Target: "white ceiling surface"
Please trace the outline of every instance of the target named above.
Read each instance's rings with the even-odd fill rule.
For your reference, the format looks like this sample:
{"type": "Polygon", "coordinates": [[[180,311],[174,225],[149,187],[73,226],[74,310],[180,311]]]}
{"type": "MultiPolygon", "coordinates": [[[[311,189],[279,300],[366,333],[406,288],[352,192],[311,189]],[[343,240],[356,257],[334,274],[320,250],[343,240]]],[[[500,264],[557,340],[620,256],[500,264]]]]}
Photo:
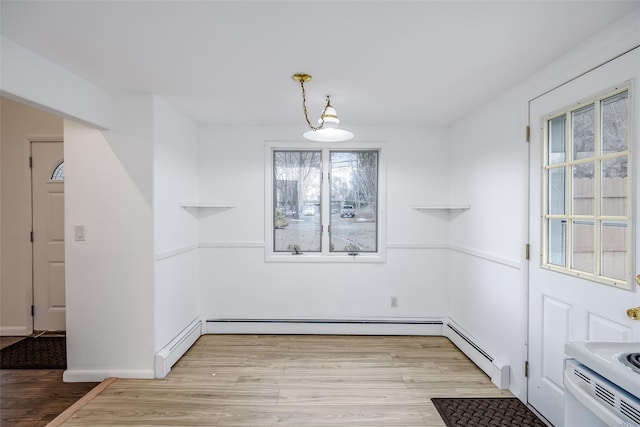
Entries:
{"type": "Polygon", "coordinates": [[[639,1],[345,1],[244,1],[21,1],[1,0],[1,31],[4,36],[90,81],[111,91],[138,91],[155,93],[201,124],[245,124],[304,125],[299,85],[290,78],[296,72],[310,73],[314,79],[306,85],[308,105],[312,119],[317,118],[329,93],[346,129],[356,124],[409,125],[449,125],[519,82],[593,34],[640,5],[639,1]]]}

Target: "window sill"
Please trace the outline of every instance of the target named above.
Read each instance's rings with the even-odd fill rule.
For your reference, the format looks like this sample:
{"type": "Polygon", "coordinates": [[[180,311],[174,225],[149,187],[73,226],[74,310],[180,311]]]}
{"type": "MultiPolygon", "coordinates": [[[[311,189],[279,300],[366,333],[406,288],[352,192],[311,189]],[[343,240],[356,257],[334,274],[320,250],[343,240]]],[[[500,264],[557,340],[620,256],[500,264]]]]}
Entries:
{"type": "Polygon", "coordinates": [[[288,253],[276,254],[271,253],[266,255],[265,262],[282,263],[350,263],[355,264],[378,263],[386,263],[386,257],[380,253],[370,254],[349,255],[345,254],[318,255],[314,254],[307,254],[293,255],[288,253]]]}

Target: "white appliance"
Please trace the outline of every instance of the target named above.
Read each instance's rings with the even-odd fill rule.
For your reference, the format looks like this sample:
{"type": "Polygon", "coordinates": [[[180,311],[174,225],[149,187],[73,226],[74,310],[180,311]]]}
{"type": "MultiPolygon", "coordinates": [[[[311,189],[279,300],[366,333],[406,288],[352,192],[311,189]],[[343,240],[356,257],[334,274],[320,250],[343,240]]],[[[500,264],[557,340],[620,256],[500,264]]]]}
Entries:
{"type": "Polygon", "coordinates": [[[572,358],[565,361],[564,381],[565,389],[565,427],[640,427],[640,342],[570,342],[565,345],[565,353],[572,358]]]}

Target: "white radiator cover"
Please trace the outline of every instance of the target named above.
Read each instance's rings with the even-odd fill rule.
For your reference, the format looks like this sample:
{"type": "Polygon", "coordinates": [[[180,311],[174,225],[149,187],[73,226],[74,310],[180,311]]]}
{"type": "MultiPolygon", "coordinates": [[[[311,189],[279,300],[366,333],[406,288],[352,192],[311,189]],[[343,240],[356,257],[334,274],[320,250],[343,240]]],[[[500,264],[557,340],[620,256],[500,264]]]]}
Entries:
{"type": "Polygon", "coordinates": [[[190,324],[168,344],[159,351],[155,356],[155,378],[161,379],[166,377],[170,371],[172,366],[184,355],[203,333],[203,320],[197,319],[190,324]]]}
{"type": "Polygon", "coordinates": [[[500,389],[508,389],[510,384],[510,367],[483,350],[469,334],[448,318],[420,319],[341,320],[297,319],[237,319],[204,318],[195,320],[155,355],[155,378],[165,378],[173,366],[196,341],[202,334],[331,334],[354,335],[406,335],[445,336],[491,378],[492,382],[500,389]]]}
{"type": "Polygon", "coordinates": [[[356,320],[298,319],[241,319],[209,318],[206,322],[206,333],[213,334],[299,334],[322,335],[326,334],[347,335],[411,335],[442,336],[443,320],[439,318],[429,319],[390,319],[356,320]]]}
{"type": "Polygon", "coordinates": [[[510,366],[505,364],[484,350],[482,348],[473,337],[472,337],[453,321],[449,320],[443,329],[443,334],[480,368],[488,375],[496,386],[501,389],[509,389],[510,381],[510,366]]]}

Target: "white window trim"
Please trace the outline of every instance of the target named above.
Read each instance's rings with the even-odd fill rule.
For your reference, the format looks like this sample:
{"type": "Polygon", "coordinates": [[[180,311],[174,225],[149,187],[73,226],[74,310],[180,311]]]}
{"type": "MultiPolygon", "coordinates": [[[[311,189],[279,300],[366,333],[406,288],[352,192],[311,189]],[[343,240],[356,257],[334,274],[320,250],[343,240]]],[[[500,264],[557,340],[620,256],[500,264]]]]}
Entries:
{"type": "MultiPolygon", "coordinates": [[[[386,161],[383,150],[384,142],[332,143],[319,143],[307,141],[301,142],[287,142],[265,141],[265,229],[265,262],[306,263],[386,263],[386,218],[387,214],[386,205],[386,161]],[[363,252],[353,256],[343,252],[323,253],[304,253],[300,255],[293,255],[288,253],[274,252],[274,237],[273,228],[274,220],[273,197],[273,152],[279,150],[339,150],[343,151],[356,150],[378,150],[378,183],[377,244],[378,248],[377,252],[363,252]]],[[[330,217],[330,204],[323,201],[321,220],[323,227],[323,233],[327,233],[330,217]]],[[[328,180],[324,179],[323,184],[323,194],[328,188],[328,180]]],[[[323,176],[328,171],[323,170],[323,176]]]]}

